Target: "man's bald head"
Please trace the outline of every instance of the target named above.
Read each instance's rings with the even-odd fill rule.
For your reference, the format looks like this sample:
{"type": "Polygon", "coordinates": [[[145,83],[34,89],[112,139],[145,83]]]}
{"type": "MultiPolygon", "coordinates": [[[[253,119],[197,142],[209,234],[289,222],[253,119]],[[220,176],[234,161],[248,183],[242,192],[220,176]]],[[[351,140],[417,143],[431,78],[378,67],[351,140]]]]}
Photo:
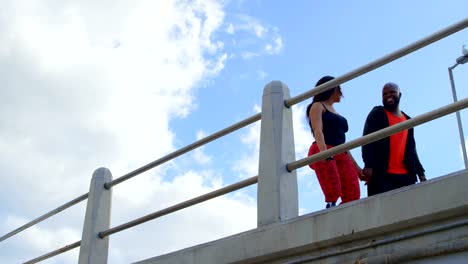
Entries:
{"type": "Polygon", "coordinates": [[[383,88],[383,90],[386,89],[394,89],[398,91],[398,92],[400,91],[399,86],[395,83],[391,82],[389,82],[385,84],[383,88]]]}
{"type": "Polygon", "coordinates": [[[398,111],[399,107],[400,97],[401,99],[401,93],[399,87],[396,83],[390,82],[385,84],[382,90],[382,102],[385,108],[389,111],[398,111]]]}

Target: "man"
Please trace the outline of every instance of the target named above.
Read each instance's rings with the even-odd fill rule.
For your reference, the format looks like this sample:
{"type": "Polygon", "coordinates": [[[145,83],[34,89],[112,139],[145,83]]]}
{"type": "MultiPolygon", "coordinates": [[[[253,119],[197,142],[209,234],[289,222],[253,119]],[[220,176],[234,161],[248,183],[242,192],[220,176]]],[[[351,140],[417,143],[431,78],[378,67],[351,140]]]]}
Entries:
{"type": "MultiPolygon", "coordinates": [[[[420,162],[417,154],[413,128],[396,133],[386,138],[362,146],[362,155],[364,163],[363,176],[361,179],[367,181],[368,191],[368,196],[374,195],[409,185],[415,184],[417,180],[416,175],[418,175],[420,181],[425,181],[425,171],[420,162]]],[[[383,106],[377,106],[372,109],[367,118],[365,123],[363,135],[366,135],[387,127],[404,121],[411,118],[399,109],[399,104],[402,93],[396,83],[388,83],[384,85],[382,92],[382,100],[383,106]]]]}

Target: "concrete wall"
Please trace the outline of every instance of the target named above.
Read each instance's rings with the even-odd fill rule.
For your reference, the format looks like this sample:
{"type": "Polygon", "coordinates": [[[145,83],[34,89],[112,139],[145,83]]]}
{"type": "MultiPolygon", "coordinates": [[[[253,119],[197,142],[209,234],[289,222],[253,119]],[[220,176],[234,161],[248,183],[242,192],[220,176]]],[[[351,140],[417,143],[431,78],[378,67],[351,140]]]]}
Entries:
{"type": "Polygon", "coordinates": [[[457,263],[456,260],[467,256],[468,244],[468,183],[468,171],[465,170],[419,184],[339,206],[332,209],[324,210],[266,226],[211,242],[139,262],[141,264],[171,264],[250,263],[407,263],[457,263]]]}

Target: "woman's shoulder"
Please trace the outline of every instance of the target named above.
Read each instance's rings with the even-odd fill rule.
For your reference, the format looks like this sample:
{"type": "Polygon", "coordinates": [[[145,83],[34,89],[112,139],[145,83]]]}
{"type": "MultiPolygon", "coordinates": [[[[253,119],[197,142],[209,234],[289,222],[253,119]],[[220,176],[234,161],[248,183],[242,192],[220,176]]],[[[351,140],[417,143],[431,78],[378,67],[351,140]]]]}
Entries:
{"type": "Polygon", "coordinates": [[[312,107],[319,108],[319,109],[323,109],[325,108],[322,102],[313,102],[312,105],[312,107]]]}
{"type": "Polygon", "coordinates": [[[325,111],[325,108],[321,102],[316,102],[312,103],[312,104],[310,112],[311,110],[311,112],[314,111],[321,112],[325,111]]]}

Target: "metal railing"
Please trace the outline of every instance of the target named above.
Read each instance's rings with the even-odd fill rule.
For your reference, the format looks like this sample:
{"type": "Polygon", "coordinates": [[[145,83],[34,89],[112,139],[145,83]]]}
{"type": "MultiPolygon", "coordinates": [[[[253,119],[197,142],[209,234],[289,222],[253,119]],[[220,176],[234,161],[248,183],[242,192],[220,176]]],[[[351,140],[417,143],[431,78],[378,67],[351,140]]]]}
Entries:
{"type": "Polygon", "coordinates": [[[88,197],[88,193],[85,194],[80,196],[66,203],[47,213],[37,218],[18,228],[12,231],[1,237],[0,238],[0,242],[16,234],[21,232],[34,225],[70,207],[78,203],[87,199],[88,197]]]}
{"type": "Polygon", "coordinates": [[[99,232],[98,237],[103,238],[110,235],[124,230],[143,223],[163,216],[180,210],[203,202],[223,195],[246,187],[255,184],[258,180],[258,176],[255,176],[242,181],[222,188],[186,201],[147,215],[129,222],[109,229],[104,231],[99,232]]]}
{"type": "Polygon", "coordinates": [[[109,188],[131,178],[140,174],[146,171],[162,164],[179,156],[188,152],[204,145],[214,140],[224,136],[239,129],[249,125],[261,119],[261,115],[262,114],[258,113],[237,123],[219,131],[211,135],[201,139],[193,143],[171,153],[161,158],[146,165],[110,182],[105,184],[105,188],[109,188]]]}
{"type": "Polygon", "coordinates": [[[287,170],[291,171],[307,165],[313,163],[354,148],[365,145],[384,138],[399,132],[447,115],[458,111],[468,107],[468,98],[464,99],[451,104],[426,113],[405,121],[380,130],[359,138],[318,153],[314,155],[287,164],[287,170]]]}
{"type": "Polygon", "coordinates": [[[39,262],[55,256],[61,254],[78,247],[81,245],[81,241],[77,241],[77,242],[71,244],[63,247],[51,252],[38,257],[28,261],[23,264],[30,264],[37,263],[39,262]]]}
{"type": "MultiPolygon", "coordinates": [[[[259,168],[259,175],[247,179],[186,201],[161,210],[112,228],[103,229],[98,232],[99,239],[104,241],[111,235],[143,223],[185,208],[257,183],[259,187],[259,208],[264,195],[260,190],[264,186],[278,183],[279,179],[283,177],[291,177],[291,172],[301,167],[324,159],[331,156],[378,140],[403,130],[408,129],[443,116],[459,111],[468,107],[468,98],[459,101],[413,118],[398,124],[373,133],[303,159],[283,164],[266,164],[273,167],[284,166],[283,171],[279,168],[272,177],[259,168]]],[[[290,118],[290,107],[319,93],[353,79],[409,54],[430,44],[455,33],[468,27],[468,18],[459,22],[372,62],[340,76],[333,80],[292,98],[287,95],[282,95],[281,105],[275,104],[278,100],[266,93],[267,87],[274,89],[276,84],[270,83],[265,89],[263,107],[282,107],[286,118],[290,118]]],[[[104,192],[114,186],[188,152],[210,142],[264,118],[265,110],[260,113],[256,114],[224,129],[184,147],[118,178],[104,183],[98,192],[104,192]]],[[[0,242],[15,235],[40,222],[88,198],[87,212],[93,205],[95,193],[90,192],[82,195],[68,202],[3,236],[0,238],[0,242]]],[[[266,141],[260,146],[260,162],[262,162],[262,147],[266,152],[278,156],[280,161],[285,159],[274,151],[281,141],[283,137],[267,137],[266,141]]],[[[83,247],[83,240],[66,246],[31,260],[25,263],[36,263],[78,247],[83,247]]],[[[258,218],[267,220],[272,217],[276,219],[284,219],[292,215],[282,215],[282,212],[271,211],[265,212],[259,209],[258,218]]],[[[274,126],[280,124],[285,128],[285,124],[277,120],[262,120],[262,135],[269,125],[274,126]]],[[[287,87],[282,82],[279,88],[287,91],[287,87]]],[[[259,220],[259,226],[266,223],[259,220]]],[[[280,135],[291,133],[286,131],[280,135]]],[[[294,191],[287,195],[294,195],[294,191]]],[[[101,261],[96,263],[105,263],[106,261],[101,261]]],[[[91,225],[95,223],[84,223],[91,225]]],[[[80,252],[80,264],[81,260],[81,250],[80,252]]],[[[107,250],[105,258],[107,260],[107,250]]],[[[84,259],[83,263],[88,263],[84,259]]]]}
{"type": "Polygon", "coordinates": [[[468,27],[468,18],[446,28],[434,33],[422,39],[404,47],[356,69],[349,72],[314,89],[292,98],[288,100],[286,100],[285,105],[289,107],[313,96],[314,95],[327,90],[331,87],[333,87],[353,79],[387,64],[433,43],[468,27]]]}
{"type": "MultiPolygon", "coordinates": [[[[147,171],[162,164],[179,156],[204,145],[210,142],[226,135],[251,124],[261,119],[261,114],[259,113],[239,122],[217,132],[171,153],[159,159],[145,165],[118,178],[111,182],[105,184],[105,188],[108,189],[122,182],[147,171]]],[[[39,223],[56,214],[88,198],[88,192],[74,199],[39,217],[8,233],[0,237],[0,242],[23,231],[32,226],[39,223]]]]}

